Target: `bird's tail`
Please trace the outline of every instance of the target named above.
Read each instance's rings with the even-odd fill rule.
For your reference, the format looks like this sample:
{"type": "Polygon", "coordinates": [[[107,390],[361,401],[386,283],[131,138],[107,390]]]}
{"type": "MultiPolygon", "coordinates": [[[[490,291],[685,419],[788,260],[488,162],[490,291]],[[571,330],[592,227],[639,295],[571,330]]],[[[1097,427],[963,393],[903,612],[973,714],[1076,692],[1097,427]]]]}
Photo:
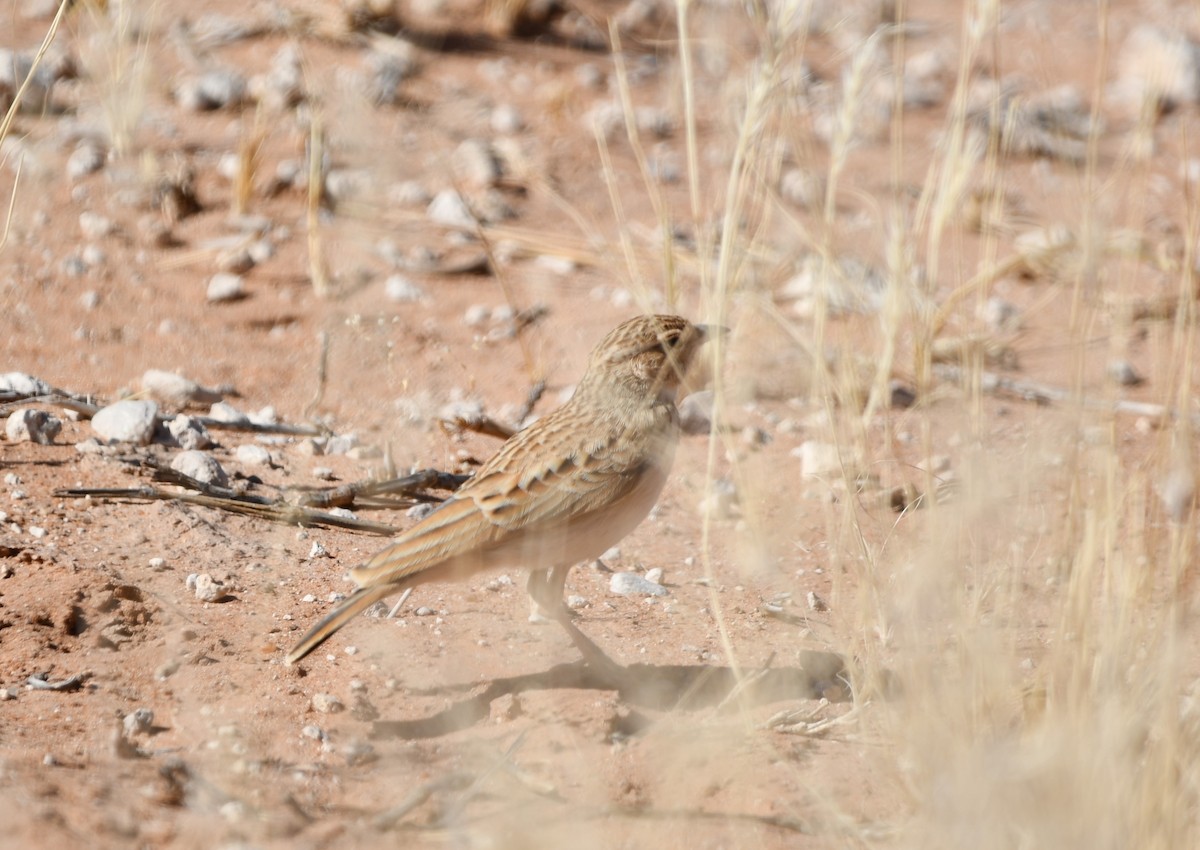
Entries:
{"type": "Polygon", "coordinates": [[[397,590],[396,585],[383,585],[358,589],[342,602],[330,613],[309,630],[287,655],[286,662],[290,665],[301,660],[366,608],[397,590]]]}

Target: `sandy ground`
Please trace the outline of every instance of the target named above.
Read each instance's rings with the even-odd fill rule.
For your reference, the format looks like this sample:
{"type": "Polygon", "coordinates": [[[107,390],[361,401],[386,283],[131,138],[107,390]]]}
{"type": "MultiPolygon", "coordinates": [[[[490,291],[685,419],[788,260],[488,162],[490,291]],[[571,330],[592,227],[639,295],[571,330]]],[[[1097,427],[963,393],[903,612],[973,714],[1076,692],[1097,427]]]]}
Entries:
{"type": "MultiPolygon", "coordinates": [[[[748,260],[724,319],[735,330],[720,370],[731,395],[712,450],[708,435],[686,436],[659,507],[602,565],[579,565],[569,584],[583,629],[631,671],[626,688],[596,679],[558,628],[529,623],[523,575],[488,573],[464,584],[419,587],[393,617],[362,617],[297,667],[283,664],[283,652],[349,588],[343,574],[384,544],[372,534],[278,523],[180,502],[68,497],[68,488],[130,488],[153,484],[145,459],[168,463],[180,450],[166,442],[81,452],[93,428],[52,404],[64,427],[52,446],[0,439],[0,843],[6,846],[349,847],[395,843],[492,847],[830,847],[889,841],[912,811],[912,792],[879,766],[895,753],[862,716],[889,690],[864,683],[861,546],[902,547],[935,533],[918,510],[899,517],[888,500],[897,486],[919,491],[982,445],[994,466],[1037,470],[1028,487],[1043,495],[1071,489],[1057,471],[1082,414],[1009,397],[971,396],[939,378],[917,408],[884,405],[852,433],[867,458],[863,492],[848,496],[837,472],[801,477],[803,443],[830,441],[829,416],[856,419],[860,405],[810,396],[810,321],[782,289],[815,240],[883,269],[895,174],[909,222],[945,130],[963,37],[958,4],[912,3],[908,54],[931,54],[929,106],[908,108],[897,135],[885,117],[840,166],[836,229],[821,238],[823,194],[809,206],[775,193],[779,212],[752,223],[773,254],[748,260]],[[638,572],[662,567],[666,597],[622,597],[609,592],[609,570],[638,572]],[[200,602],[187,578],[204,572],[225,585],[221,601],[200,602]],[[737,504],[705,514],[715,478],[737,485],[737,504]],[[29,686],[30,677],[78,683],[61,691],[29,686]],[[864,539],[830,532],[852,516],[864,539]]],[[[0,258],[0,372],[18,371],[105,402],[139,392],[147,369],[183,373],[249,414],[272,406],[279,421],[354,436],[357,450],[330,456],[305,437],[213,429],[214,453],[240,489],[266,497],[423,468],[467,473],[499,445],[494,437],[442,428],[445,410],[472,404],[509,422],[539,379],[547,383],[534,415],[561,404],[598,338],[630,314],[670,308],[701,320],[712,308],[694,248],[681,69],[672,18],[591,3],[549,23],[504,26],[467,3],[401,9],[404,66],[381,105],[363,95],[392,37],[348,22],[337,3],[260,5],[204,0],[177,18],[171,4],[84,5],[68,15],[54,48],[75,69],[54,83],[47,114],[18,114],[4,149],[0,199],[12,211],[0,258]],[[206,68],[265,74],[282,50],[295,50],[303,101],[190,110],[176,90],[206,68]],[[602,22],[621,13],[631,101],[642,111],[649,184],[619,122],[599,146],[591,122],[598,109],[620,119],[617,72],[602,22]],[[430,198],[457,187],[489,218],[484,234],[429,221],[430,198]],[[208,279],[251,247],[239,301],[209,302],[208,279]],[[659,202],[677,225],[677,300],[664,283],[659,202]],[[321,139],[327,194],[318,209],[306,185],[313,138],[321,139]],[[83,144],[100,152],[97,170],[73,175],[67,163],[83,144]],[[235,212],[237,166],[252,158],[245,209],[235,212]],[[420,289],[414,301],[389,298],[397,274],[420,289]],[[238,460],[243,444],[267,448],[268,464],[238,460]],[[180,212],[180,186],[189,182],[200,209],[180,212]],[[498,171],[473,171],[488,144],[498,171]],[[224,40],[219,21],[244,28],[224,40]],[[540,307],[527,326],[510,317],[540,307]]],[[[1011,254],[1019,232],[1065,220],[1078,228],[1080,199],[1094,192],[1108,224],[1138,229],[1160,254],[1184,257],[1189,132],[1197,130],[1194,104],[1163,118],[1152,157],[1127,164],[1132,118],[1106,102],[1093,173],[1061,157],[1017,152],[1004,159],[1007,227],[981,236],[965,203],[939,258],[922,256],[924,296],[939,304],[986,263],[1011,254]]],[[[1163,402],[1178,365],[1168,322],[1097,326],[1094,346],[1066,345],[1062,334],[1081,297],[1071,285],[1046,285],[1037,271],[1002,275],[990,289],[1022,315],[1003,375],[1052,387],[1078,386],[1097,399],[1163,402]],[[1122,388],[1106,376],[1118,358],[1147,380],[1122,388]]],[[[695,103],[703,217],[719,215],[761,32],[737,6],[693,8],[695,103]]],[[[1094,91],[1099,33],[1090,5],[1015,3],[976,74],[1020,74],[1034,95],[1067,84],[1094,91]]],[[[796,165],[819,181],[832,166],[818,103],[836,101],[871,16],[860,3],[843,23],[814,34],[782,78],[799,90],[807,73],[827,88],[773,115],[791,144],[763,158],[765,186],[796,165]]],[[[1084,302],[1173,296],[1177,278],[1159,265],[1101,247],[1084,302]]],[[[824,329],[832,362],[878,361],[879,305],[833,314],[824,329]]],[[[55,11],[43,2],[15,2],[1,14],[0,47],[34,51],[55,11]]],[[[1146,416],[1112,419],[1124,463],[1160,459],[1165,438],[1146,416]]],[[[985,328],[974,291],[949,315],[959,337],[985,328]]],[[[1136,4],[1112,4],[1113,45],[1139,21],[1136,4]]],[[[895,558],[874,587],[904,596],[904,558],[895,558]]],[[[1032,608],[1017,642],[1036,659],[1042,622],[1032,608]]],[[[1039,503],[1042,524],[1054,528],[1070,507],[1052,496],[1039,503]]],[[[357,511],[359,516],[403,528],[404,511],[357,511]]],[[[917,385],[910,352],[897,358],[893,378],[917,385]]],[[[1164,508],[1152,504],[1147,533],[1163,535],[1164,508]]],[[[881,635],[872,670],[888,668],[890,647],[881,635]]]]}

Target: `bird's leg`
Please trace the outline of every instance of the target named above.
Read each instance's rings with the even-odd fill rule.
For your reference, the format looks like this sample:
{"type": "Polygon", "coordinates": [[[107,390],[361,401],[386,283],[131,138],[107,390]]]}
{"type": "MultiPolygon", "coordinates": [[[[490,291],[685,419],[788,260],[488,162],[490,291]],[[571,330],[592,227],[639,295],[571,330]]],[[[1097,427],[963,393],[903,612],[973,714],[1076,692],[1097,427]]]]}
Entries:
{"type": "Polygon", "coordinates": [[[570,566],[531,571],[527,585],[527,591],[541,613],[558,623],[566,630],[570,639],[591,667],[614,681],[620,679],[626,671],[623,667],[613,660],[577,627],[572,620],[572,613],[565,603],[563,591],[570,566]]]}

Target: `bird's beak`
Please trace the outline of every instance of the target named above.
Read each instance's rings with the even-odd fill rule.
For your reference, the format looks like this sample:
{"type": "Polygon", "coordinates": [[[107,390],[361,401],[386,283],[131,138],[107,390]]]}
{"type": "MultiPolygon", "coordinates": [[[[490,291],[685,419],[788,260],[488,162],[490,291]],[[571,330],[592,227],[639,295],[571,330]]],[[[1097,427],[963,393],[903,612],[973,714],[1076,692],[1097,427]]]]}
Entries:
{"type": "Polygon", "coordinates": [[[719,337],[723,340],[729,337],[730,332],[729,328],[718,325],[708,325],[700,324],[694,326],[699,333],[702,342],[709,341],[719,337]]]}

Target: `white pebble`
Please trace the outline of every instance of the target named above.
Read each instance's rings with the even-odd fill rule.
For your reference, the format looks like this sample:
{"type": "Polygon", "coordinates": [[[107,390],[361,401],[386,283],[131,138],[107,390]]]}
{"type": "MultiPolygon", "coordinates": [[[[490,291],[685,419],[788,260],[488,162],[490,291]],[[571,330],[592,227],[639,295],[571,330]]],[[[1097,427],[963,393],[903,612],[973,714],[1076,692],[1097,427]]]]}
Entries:
{"type": "Polygon", "coordinates": [[[619,595],[635,595],[658,596],[668,595],[667,589],[634,573],[620,572],[614,573],[610,581],[610,591],[619,595]]]}
{"type": "Polygon", "coordinates": [[[123,724],[125,735],[129,737],[149,731],[153,728],[154,714],[152,710],[145,708],[139,708],[125,715],[123,719],[123,724]]]}
{"type": "Polygon", "coordinates": [[[155,421],[158,411],[157,404],[148,400],[122,400],[103,408],[93,417],[91,425],[98,437],[110,443],[119,442],[148,445],[154,436],[155,421]]]}
{"type": "Polygon", "coordinates": [[[103,151],[97,144],[85,142],[79,145],[68,158],[66,166],[68,177],[74,181],[99,170],[104,164],[105,156],[103,151]]]}
{"type": "Polygon", "coordinates": [[[34,408],[18,408],[9,415],[6,422],[5,431],[10,442],[20,442],[27,441],[50,446],[61,431],[62,425],[61,421],[48,412],[34,408]]]}
{"type": "Polygon", "coordinates": [[[801,458],[801,476],[828,476],[840,474],[841,468],[840,459],[836,445],[809,439],[793,450],[792,454],[801,458]]]}
{"type": "Polygon", "coordinates": [[[241,444],[236,451],[236,457],[239,463],[251,466],[263,466],[271,464],[271,456],[268,450],[263,447],[256,444],[241,444]]]}
{"type": "Polygon", "coordinates": [[[224,272],[220,272],[212,276],[209,280],[206,292],[206,299],[211,303],[220,303],[238,300],[246,296],[244,281],[240,275],[224,272]]]}
{"type": "Polygon", "coordinates": [[[211,405],[209,413],[209,418],[214,419],[221,422],[235,424],[249,424],[249,417],[238,409],[225,402],[218,402],[211,405]]]}
{"type": "Polygon", "coordinates": [[[176,373],[158,369],[149,369],[142,375],[141,386],[144,391],[156,400],[174,407],[182,407],[190,403],[201,403],[210,404],[221,399],[221,393],[200,386],[197,382],[176,373]]]}
{"type": "Polygon", "coordinates": [[[182,449],[187,450],[196,450],[208,448],[213,445],[212,439],[202,422],[192,417],[182,414],[178,414],[167,423],[168,430],[182,449]]]}
{"type": "Polygon", "coordinates": [[[385,295],[391,301],[399,303],[414,303],[426,299],[426,291],[404,275],[395,274],[388,277],[385,283],[385,295]]]}
{"type": "Polygon", "coordinates": [[[458,228],[470,229],[475,227],[475,218],[457,191],[452,189],[446,189],[436,194],[426,209],[426,216],[435,223],[458,228]]]}
{"type": "Polygon", "coordinates": [[[203,602],[214,602],[224,597],[225,593],[223,585],[207,573],[201,573],[189,578],[189,584],[194,587],[194,592],[197,599],[203,602]]]}
{"type": "Polygon", "coordinates": [[[171,460],[171,468],[176,471],[202,482],[219,486],[228,486],[228,476],[220,464],[211,454],[198,450],[188,450],[179,453],[171,460]]]}
{"type": "Polygon", "coordinates": [[[507,104],[502,104],[492,111],[490,119],[492,130],[499,135],[512,135],[521,131],[526,126],[520,113],[514,106],[507,104]]]}
{"type": "Polygon", "coordinates": [[[39,378],[20,372],[0,373],[0,391],[4,391],[29,396],[53,394],[54,389],[50,384],[39,378]]]}
{"type": "Polygon", "coordinates": [[[79,223],[81,232],[86,239],[94,240],[103,238],[112,234],[115,229],[115,225],[111,219],[97,213],[86,211],[79,215],[79,223]]]}
{"type": "Polygon", "coordinates": [[[491,316],[491,309],[485,305],[476,304],[468,307],[464,314],[463,319],[464,324],[469,327],[477,327],[481,326],[487,322],[491,316]]]}
{"type": "Polygon", "coordinates": [[[312,706],[318,713],[337,713],[343,711],[345,707],[341,700],[337,697],[331,694],[325,693],[317,693],[312,696],[311,701],[312,706]]]}

